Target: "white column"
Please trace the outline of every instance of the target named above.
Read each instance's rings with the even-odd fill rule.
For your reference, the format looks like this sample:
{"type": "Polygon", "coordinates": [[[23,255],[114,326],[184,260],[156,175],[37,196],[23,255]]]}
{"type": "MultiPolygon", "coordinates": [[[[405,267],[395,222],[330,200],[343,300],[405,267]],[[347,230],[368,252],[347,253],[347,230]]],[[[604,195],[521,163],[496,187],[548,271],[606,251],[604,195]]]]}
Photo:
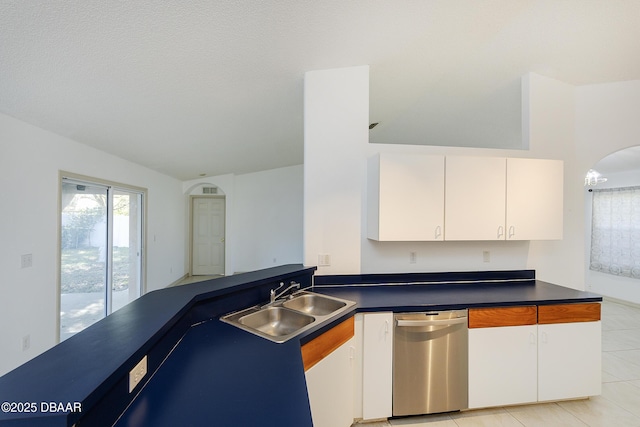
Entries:
{"type": "Polygon", "coordinates": [[[368,142],[369,98],[369,66],[354,67],[306,72],[304,89],[304,263],[309,266],[318,265],[319,255],[327,255],[330,266],[319,266],[317,274],[356,274],[360,272],[361,260],[362,197],[366,176],[366,150],[368,142]]]}

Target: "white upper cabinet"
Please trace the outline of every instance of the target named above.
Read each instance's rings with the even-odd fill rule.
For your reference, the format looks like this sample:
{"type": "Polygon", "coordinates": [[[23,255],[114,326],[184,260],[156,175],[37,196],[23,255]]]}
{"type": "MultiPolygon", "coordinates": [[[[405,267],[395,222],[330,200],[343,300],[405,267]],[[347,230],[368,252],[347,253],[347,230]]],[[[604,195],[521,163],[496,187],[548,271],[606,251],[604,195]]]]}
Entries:
{"type": "Polygon", "coordinates": [[[507,158],[506,215],[506,240],[543,240],[562,239],[563,233],[563,162],[558,160],[527,159],[519,158],[507,158]]]}
{"type": "Polygon", "coordinates": [[[445,240],[505,240],[505,214],[506,158],[449,156],[446,158],[445,225],[445,240]]]}
{"type": "Polygon", "coordinates": [[[385,241],[432,241],[443,240],[444,210],[444,156],[416,155],[381,153],[369,159],[368,172],[368,210],[367,237],[374,240],[385,241]]]}
{"type": "Polygon", "coordinates": [[[555,160],[491,157],[417,155],[381,153],[369,159],[367,199],[367,238],[380,241],[404,241],[539,240],[562,239],[563,227],[563,161],[555,160]]]}

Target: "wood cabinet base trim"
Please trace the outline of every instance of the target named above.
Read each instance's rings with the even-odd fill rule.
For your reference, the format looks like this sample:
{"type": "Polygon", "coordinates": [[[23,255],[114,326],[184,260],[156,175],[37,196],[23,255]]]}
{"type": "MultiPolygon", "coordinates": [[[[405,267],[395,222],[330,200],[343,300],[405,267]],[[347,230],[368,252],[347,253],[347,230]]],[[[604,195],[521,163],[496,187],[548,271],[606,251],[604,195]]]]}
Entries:
{"type": "Polygon", "coordinates": [[[305,372],[316,364],[354,336],[354,316],[343,322],[305,344],[301,348],[304,368],[305,372]]]}
{"type": "Polygon", "coordinates": [[[601,320],[601,303],[571,303],[569,304],[562,304],[544,305],[538,306],[538,323],[542,324],[567,323],[597,321],[601,320]]]}
{"type": "Polygon", "coordinates": [[[534,325],[537,323],[537,309],[535,305],[533,306],[492,307],[486,308],[473,308],[468,310],[469,328],[477,328],[498,327],[511,326],[534,325]]]}

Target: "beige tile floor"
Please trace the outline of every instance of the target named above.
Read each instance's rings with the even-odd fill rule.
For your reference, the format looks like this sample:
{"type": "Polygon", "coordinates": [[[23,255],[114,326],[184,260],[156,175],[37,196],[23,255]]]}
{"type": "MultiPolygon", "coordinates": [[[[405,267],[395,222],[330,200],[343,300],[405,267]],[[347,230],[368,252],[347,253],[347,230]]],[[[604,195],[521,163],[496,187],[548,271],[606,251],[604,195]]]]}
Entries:
{"type": "Polygon", "coordinates": [[[605,300],[602,306],[602,348],[603,352],[602,367],[602,395],[583,400],[486,409],[447,414],[411,417],[379,422],[356,424],[360,427],[389,427],[393,426],[414,427],[478,427],[482,426],[553,427],[577,426],[604,427],[615,427],[640,426],[640,307],[623,304],[617,301],[605,300]]]}

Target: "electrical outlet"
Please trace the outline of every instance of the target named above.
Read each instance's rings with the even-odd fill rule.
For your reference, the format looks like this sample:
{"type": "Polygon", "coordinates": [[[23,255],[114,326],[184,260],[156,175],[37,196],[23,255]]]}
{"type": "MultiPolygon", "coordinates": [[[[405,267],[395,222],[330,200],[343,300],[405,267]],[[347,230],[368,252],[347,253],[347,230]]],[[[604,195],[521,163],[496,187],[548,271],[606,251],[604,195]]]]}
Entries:
{"type": "Polygon", "coordinates": [[[130,371],[129,376],[129,393],[131,393],[134,389],[142,380],[147,373],[147,356],[145,355],[137,365],[130,371]]]}
{"type": "Polygon", "coordinates": [[[490,262],[490,251],[483,251],[483,262],[488,263],[490,262]]]}
{"type": "Polygon", "coordinates": [[[21,268],[27,268],[32,267],[33,262],[33,258],[32,254],[25,254],[21,256],[21,268]]]}
{"type": "Polygon", "coordinates": [[[27,351],[30,347],[31,343],[30,342],[30,334],[28,334],[22,337],[22,351],[27,351]]]}
{"type": "Polygon", "coordinates": [[[415,252],[410,252],[409,257],[409,263],[411,264],[415,264],[417,261],[417,253],[415,252]]]}

